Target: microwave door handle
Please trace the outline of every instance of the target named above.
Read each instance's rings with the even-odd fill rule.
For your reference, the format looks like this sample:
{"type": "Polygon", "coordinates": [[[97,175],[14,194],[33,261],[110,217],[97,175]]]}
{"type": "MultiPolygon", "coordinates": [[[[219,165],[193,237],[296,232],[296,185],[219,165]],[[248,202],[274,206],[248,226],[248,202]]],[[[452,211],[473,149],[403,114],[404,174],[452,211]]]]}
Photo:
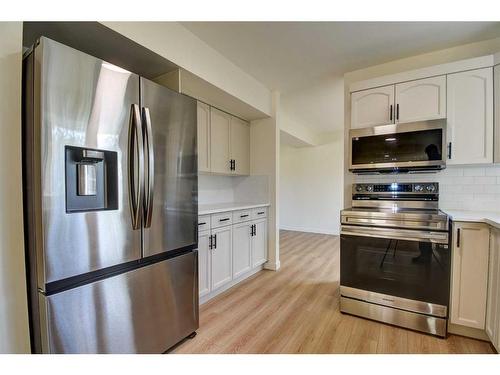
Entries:
{"type": "Polygon", "coordinates": [[[131,211],[132,227],[135,230],[140,229],[141,223],[141,219],[140,215],[141,211],[141,205],[144,189],[144,176],[143,172],[144,162],[144,157],[142,133],[142,126],[139,106],[136,104],[132,104],[129,124],[128,145],[128,168],[129,202],[131,211]]]}
{"type": "Polygon", "coordinates": [[[144,126],[143,132],[144,136],[144,146],[147,163],[147,171],[145,174],[145,178],[147,182],[145,185],[144,208],[144,228],[150,228],[151,226],[153,208],[154,192],[154,151],[152,129],[150,111],[148,107],[144,107],[142,110],[142,115],[144,126]]]}

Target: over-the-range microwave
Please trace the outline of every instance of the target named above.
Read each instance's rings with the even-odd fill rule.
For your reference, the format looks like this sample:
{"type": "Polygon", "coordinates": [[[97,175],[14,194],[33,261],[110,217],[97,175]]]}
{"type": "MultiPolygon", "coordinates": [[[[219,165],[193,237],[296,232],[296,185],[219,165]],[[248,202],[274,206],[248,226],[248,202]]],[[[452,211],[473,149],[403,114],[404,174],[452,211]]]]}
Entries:
{"type": "Polygon", "coordinates": [[[349,170],[354,173],[362,174],[369,173],[409,173],[437,171],[446,167],[446,119],[419,122],[385,125],[361,129],[350,129],[350,151],[349,170]]]}

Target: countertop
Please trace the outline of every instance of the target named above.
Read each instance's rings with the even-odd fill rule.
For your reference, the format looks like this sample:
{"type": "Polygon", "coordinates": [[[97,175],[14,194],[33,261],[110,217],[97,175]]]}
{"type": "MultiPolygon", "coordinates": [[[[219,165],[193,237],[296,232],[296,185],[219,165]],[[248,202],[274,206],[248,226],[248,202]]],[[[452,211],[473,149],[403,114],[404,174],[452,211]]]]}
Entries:
{"type": "Polygon", "coordinates": [[[442,211],[449,215],[450,219],[456,221],[485,223],[500,229],[500,212],[475,211],[471,211],[451,210],[442,209],[442,211]]]}
{"type": "Polygon", "coordinates": [[[198,207],[198,215],[204,215],[217,213],[237,210],[264,207],[270,206],[270,203],[259,203],[237,202],[233,202],[229,203],[209,204],[200,204],[198,207]]]}

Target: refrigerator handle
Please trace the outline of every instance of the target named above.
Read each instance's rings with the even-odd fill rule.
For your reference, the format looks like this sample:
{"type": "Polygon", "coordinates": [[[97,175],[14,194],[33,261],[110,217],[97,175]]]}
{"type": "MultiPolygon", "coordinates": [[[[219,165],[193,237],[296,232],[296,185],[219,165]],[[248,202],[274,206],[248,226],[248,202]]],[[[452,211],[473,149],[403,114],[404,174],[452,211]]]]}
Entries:
{"type": "Polygon", "coordinates": [[[145,165],[147,165],[147,171],[145,171],[145,185],[144,208],[144,228],[151,228],[154,192],[154,156],[153,141],[151,120],[149,108],[143,106],[142,111],[144,145],[145,155],[145,165]]]}
{"type": "Polygon", "coordinates": [[[139,106],[136,104],[132,104],[129,127],[128,146],[129,201],[131,209],[132,227],[135,230],[140,229],[141,225],[141,204],[144,188],[144,172],[143,174],[144,161],[141,116],[139,106]],[[136,171],[136,166],[138,166],[139,171],[136,171]]]}

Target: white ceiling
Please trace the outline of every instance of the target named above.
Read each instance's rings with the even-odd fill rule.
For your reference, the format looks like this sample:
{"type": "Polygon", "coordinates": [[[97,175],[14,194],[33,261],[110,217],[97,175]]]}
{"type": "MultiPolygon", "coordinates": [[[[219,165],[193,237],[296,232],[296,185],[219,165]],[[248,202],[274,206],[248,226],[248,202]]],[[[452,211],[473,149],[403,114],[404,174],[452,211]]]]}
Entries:
{"type": "Polygon", "coordinates": [[[284,93],[310,84],[328,76],[335,75],[398,59],[472,42],[493,38],[500,36],[500,22],[495,22],[181,22],[185,27],[248,73],[271,89],[277,89],[284,93]]]}

